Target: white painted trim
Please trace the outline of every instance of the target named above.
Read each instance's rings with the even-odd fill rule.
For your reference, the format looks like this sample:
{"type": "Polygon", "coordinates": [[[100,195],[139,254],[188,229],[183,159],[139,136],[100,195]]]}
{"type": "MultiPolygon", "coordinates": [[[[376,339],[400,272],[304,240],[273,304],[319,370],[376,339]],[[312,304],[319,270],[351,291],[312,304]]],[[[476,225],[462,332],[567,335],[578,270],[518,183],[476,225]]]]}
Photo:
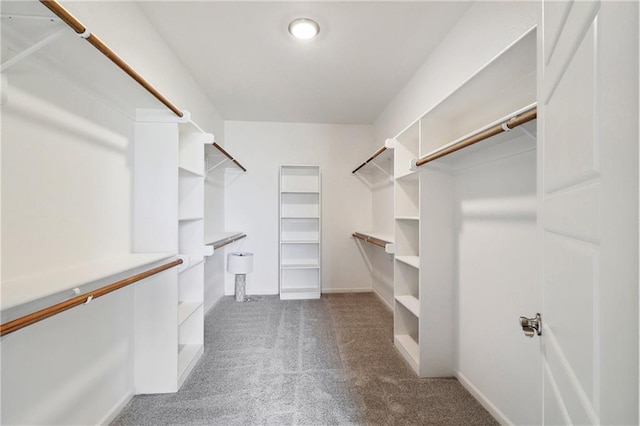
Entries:
{"type": "Polygon", "coordinates": [[[223,294],[218,297],[218,298],[204,313],[205,318],[207,314],[222,301],[225,296],[224,294],[223,294]]]}
{"type": "Polygon", "coordinates": [[[386,301],[384,298],[377,290],[373,289],[373,293],[379,298],[388,309],[389,309],[392,313],[394,308],[393,305],[386,301]]]}
{"type": "Polygon", "coordinates": [[[469,393],[502,425],[514,425],[514,423],[509,420],[506,415],[497,408],[492,402],[461,373],[456,370],[455,375],[458,380],[469,393]]]}
{"type": "Polygon", "coordinates": [[[97,424],[100,425],[106,425],[111,424],[120,413],[133,398],[135,394],[133,390],[124,395],[103,417],[97,424]]]}

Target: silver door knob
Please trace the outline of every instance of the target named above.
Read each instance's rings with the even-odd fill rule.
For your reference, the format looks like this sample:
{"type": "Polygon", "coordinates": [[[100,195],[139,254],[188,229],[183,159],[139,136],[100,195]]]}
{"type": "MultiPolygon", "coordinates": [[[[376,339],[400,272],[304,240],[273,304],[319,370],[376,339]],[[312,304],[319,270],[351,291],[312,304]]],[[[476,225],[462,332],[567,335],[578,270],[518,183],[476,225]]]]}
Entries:
{"type": "Polygon", "coordinates": [[[529,318],[521,316],[520,319],[520,324],[522,328],[525,335],[531,338],[535,335],[541,335],[541,317],[538,312],[534,318],[529,318]]]}

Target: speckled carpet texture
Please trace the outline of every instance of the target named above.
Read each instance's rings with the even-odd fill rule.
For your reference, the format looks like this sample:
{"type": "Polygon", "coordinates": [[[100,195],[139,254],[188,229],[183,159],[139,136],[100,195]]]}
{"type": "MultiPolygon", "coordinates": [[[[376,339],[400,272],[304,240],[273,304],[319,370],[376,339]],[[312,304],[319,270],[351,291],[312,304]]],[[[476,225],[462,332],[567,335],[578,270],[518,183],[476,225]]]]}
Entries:
{"type": "Polygon", "coordinates": [[[220,301],[205,318],[205,353],[178,394],[136,395],[112,424],[117,425],[493,425],[497,423],[455,379],[419,379],[393,346],[393,315],[373,293],[323,295],[320,300],[294,301],[280,301],[277,296],[254,297],[255,301],[239,303],[229,296],[220,301]]]}

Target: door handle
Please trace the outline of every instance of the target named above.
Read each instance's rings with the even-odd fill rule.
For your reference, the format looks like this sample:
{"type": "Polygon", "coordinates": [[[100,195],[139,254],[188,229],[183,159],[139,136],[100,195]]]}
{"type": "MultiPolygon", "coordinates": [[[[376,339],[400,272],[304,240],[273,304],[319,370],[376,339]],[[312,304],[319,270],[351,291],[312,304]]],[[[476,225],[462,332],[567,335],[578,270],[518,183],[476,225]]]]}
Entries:
{"type": "Polygon", "coordinates": [[[534,318],[529,318],[522,316],[520,318],[520,324],[522,328],[524,333],[527,337],[531,338],[535,335],[541,336],[541,317],[538,312],[534,318]]]}

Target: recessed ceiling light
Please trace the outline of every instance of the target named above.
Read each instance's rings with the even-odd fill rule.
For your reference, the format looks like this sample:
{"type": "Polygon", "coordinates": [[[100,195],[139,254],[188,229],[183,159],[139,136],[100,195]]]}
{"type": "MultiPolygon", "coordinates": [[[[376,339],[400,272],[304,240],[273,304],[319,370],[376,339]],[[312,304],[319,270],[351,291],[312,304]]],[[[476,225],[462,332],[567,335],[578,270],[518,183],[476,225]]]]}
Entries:
{"type": "Polygon", "coordinates": [[[303,40],[308,40],[314,38],[319,32],[319,27],[318,23],[311,19],[305,18],[297,18],[290,23],[288,27],[289,32],[296,38],[303,40]]]}

